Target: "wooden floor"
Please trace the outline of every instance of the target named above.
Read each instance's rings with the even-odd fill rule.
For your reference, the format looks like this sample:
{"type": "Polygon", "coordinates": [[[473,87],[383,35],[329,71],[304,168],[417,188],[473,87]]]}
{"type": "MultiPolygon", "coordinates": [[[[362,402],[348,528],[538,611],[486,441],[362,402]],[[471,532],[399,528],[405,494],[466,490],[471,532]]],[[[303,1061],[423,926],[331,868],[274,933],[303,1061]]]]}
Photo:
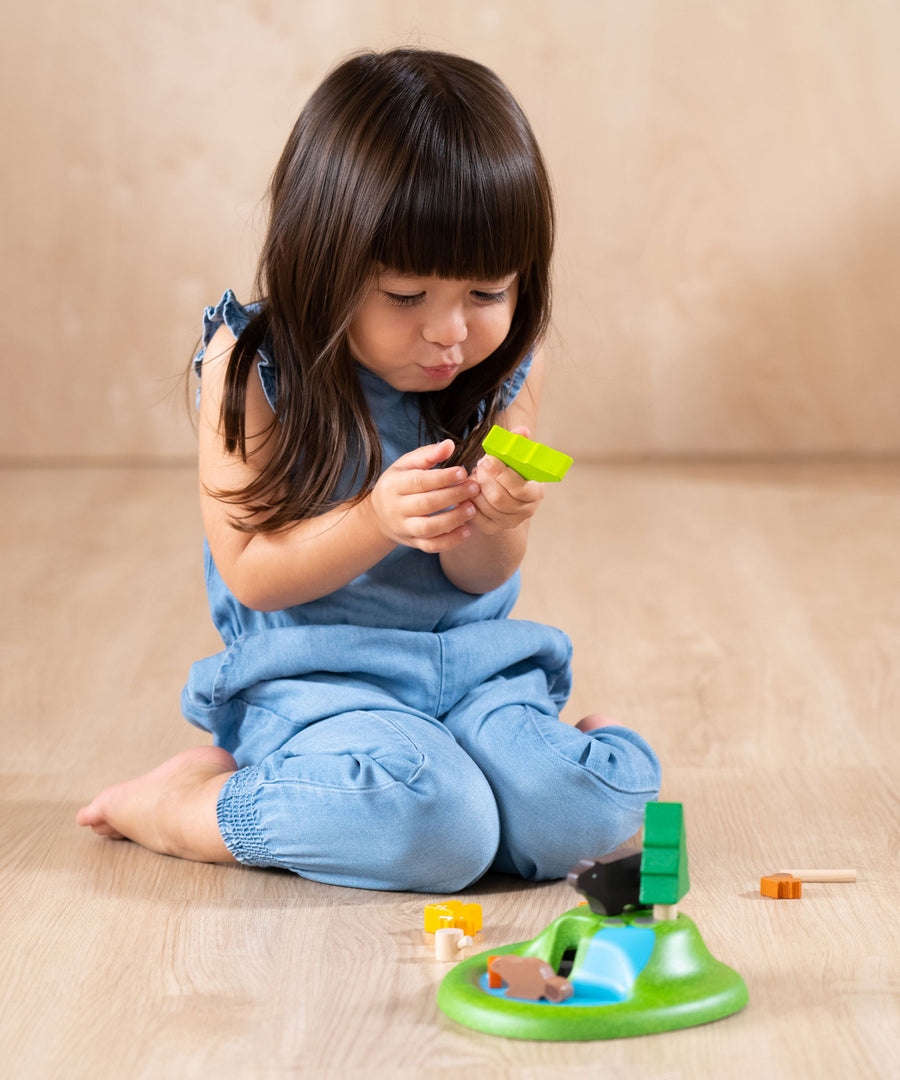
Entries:
{"type": "MultiPolygon", "coordinates": [[[[608,1080],[744,1077],[856,1078],[900,1076],[898,1041],[898,730],[900,726],[900,468],[870,467],[577,467],[549,497],[534,530],[518,614],[563,626],[575,639],[575,691],[566,719],[601,710],[645,733],[664,762],[664,798],[685,802],[692,888],[682,907],[698,923],[713,954],[741,971],[751,992],[749,1008],[732,1018],[688,1031],[612,1042],[557,1044],[500,1040],[456,1026],[435,1009],[441,967],[420,929],[424,897],[326,888],[283,872],[190,864],[96,837],[74,825],[75,809],[103,785],[139,773],[204,737],[179,718],[178,695],[191,660],[218,648],[204,602],[194,475],[190,469],[5,470],[2,482],[2,811],[0,815],[0,1073],[23,1080],[320,1076],[604,1077],[608,1080]],[[758,895],[760,874],[799,865],[858,868],[858,884],[807,886],[801,901],[771,901],[758,895]]],[[[479,949],[528,939],[578,899],[564,882],[530,885],[493,875],[466,892],[486,913],[479,949]]]]}

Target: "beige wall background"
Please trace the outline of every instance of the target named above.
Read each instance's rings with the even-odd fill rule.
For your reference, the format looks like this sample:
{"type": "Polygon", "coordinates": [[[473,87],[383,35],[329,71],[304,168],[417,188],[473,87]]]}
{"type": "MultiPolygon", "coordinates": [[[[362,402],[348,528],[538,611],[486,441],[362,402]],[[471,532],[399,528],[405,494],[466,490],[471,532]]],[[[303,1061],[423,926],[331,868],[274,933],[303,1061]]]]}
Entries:
{"type": "Polygon", "coordinates": [[[3,390],[0,408],[0,457],[26,460],[186,459],[195,439],[183,406],[181,374],[198,331],[201,311],[228,286],[247,296],[264,218],[262,196],[280,148],[306,97],[335,61],[356,48],[412,43],[466,53],[492,66],[511,86],[532,119],[554,175],[560,213],[554,337],[541,436],[579,457],[665,455],[889,454],[900,451],[900,7],[894,0],[380,0],[156,0],[33,0],[25,5],[2,0],[3,156],[3,390]]]}

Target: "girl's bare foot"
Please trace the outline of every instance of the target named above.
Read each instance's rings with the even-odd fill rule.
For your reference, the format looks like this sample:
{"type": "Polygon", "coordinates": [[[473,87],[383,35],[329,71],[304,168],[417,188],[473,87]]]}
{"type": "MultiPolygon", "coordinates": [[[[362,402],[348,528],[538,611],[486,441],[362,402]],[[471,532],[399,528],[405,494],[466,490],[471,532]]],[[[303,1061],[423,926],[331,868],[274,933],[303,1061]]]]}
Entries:
{"type": "Polygon", "coordinates": [[[99,835],[115,839],[130,839],[154,851],[196,861],[213,862],[236,862],[225,846],[218,828],[216,809],[220,789],[237,768],[234,758],[222,748],[204,746],[182,752],[145,775],[105,789],[77,813],[77,824],[89,827],[99,835]]]}
{"type": "Polygon", "coordinates": [[[600,714],[589,714],[576,723],[575,727],[579,730],[586,732],[602,727],[615,724],[615,721],[600,714]]]}

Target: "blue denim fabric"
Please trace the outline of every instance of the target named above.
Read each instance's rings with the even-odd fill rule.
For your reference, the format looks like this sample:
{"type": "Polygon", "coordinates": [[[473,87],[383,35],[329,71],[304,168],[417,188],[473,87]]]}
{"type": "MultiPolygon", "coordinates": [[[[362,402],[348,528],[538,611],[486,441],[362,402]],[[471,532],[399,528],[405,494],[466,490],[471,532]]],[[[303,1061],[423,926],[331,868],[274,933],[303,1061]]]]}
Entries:
{"type": "MultiPolygon", "coordinates": [[[[193,666],[181,700],[184,714],[235,756],[240,770],[224,785],[218,804],[219,827],[228,849],[241,863],[287,868],[317,881],[365,888],[446,892],[461,889],[491,868],[535,879],[562,877],[579,858],[606,853],[640,827],[645,803],[658,795],[660,772],[657,756],[638,734],[614,725],[585,734],[558,720],[570,688],[571,643],[557,628],[507,618],[518,595],[519,575],[484,597],[462,593],[442,573],[438,557],[401,546],[378,565],[329,597],[272,614],[248,610],[230,594],[206,548],[206,574],[211,611],[226,648],[193,666]]],[[[415,396],[398,392],[362,368],[360,380],[382,436],[386,465],[421,443],[415,396]]],[[[218,307],[207,309],[206,342],[222,321],[237,335],[249,317],[228,292],[218,307]]]]}

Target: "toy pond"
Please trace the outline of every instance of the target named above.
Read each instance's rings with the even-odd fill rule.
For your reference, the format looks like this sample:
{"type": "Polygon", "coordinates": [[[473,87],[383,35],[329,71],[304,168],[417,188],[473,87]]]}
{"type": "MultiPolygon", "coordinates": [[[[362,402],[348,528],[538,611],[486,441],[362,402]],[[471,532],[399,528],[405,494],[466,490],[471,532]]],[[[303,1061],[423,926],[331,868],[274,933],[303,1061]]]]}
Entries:
{"type": "Polygon", "coordinates": [[[600,859],[582,860],[567,879],[589,901],[561,915],[532,940],[481,953],[458,964],[441,982],[437,1002],[443,1012],[459,1023],[487,1033],[514,1038],[540,1040],[597,1040],[676,1030],[724,1018],[742,1009],[749,999],[742,976],[710,954],[693,920],[677,910],[677,903],[688,890],[687,860],[681,804],[648,804],[643,852],[615,852],[600,859]]]}

